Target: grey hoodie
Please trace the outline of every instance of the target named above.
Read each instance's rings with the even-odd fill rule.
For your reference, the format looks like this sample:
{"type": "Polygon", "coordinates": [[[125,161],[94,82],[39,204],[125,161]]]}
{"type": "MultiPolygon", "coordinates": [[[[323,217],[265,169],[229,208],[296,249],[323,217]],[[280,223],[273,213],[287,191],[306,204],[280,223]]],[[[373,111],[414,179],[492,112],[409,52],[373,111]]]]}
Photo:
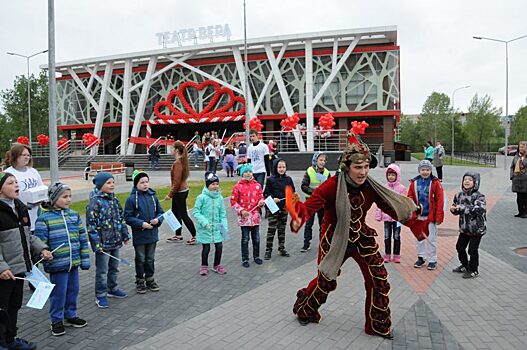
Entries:
{"type": "Polygon", "coordinates": [[[459,232],[471,236],[481,236],[486,234],[486,203],[485,196],[479,192],[480,180],[480,174],[473,172],[466,172],[462,179],[462,191],[455,195],[453,202],[454,205],[458,205],[461,207],[452,214],[459,215],[459,232]],[[463,189],[463,179],[467,176],[473,177],[474,183],[474,187],[469,190],[463,189]]]}

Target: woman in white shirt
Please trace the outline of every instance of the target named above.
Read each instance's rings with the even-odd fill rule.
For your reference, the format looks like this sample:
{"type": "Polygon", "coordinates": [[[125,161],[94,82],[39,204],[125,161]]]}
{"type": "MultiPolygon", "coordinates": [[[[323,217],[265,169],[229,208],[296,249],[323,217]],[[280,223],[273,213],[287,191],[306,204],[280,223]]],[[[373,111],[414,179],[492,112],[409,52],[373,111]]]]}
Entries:
{"type": "Polygon", "coordinates": [[[31,189],[41,186],[45,186],[38,171],[32,167],[33,163],[32,158],[32,152],[29,146],[22,144],[14,144],[6,155],[6,164],[11,166],[4,170],[14,175],[17,180],[19,187],[20,199],[28,208],[31,224],[31,231],[33,232],[35,228],[35,223],[38,216],[38,209],[40,202],[34,203],[28,203],[27,192],[31,189]]]}

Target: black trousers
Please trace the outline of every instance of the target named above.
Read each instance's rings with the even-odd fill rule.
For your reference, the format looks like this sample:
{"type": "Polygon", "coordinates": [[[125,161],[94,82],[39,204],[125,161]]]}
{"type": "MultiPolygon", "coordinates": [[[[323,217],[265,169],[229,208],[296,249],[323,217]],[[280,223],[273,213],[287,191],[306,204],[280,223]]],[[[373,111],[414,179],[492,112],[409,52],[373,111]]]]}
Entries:
{"type": "Polygon", "coordinates": [[[521,215],[527,215],[527,193],[525,193],[517,192],[517,201],[518,213],[521,215]]]}
{"type": "Polygon", "coordinates": [[[472,272],[478,271],[479,261],[479,255],[478,251],[481,239],[482,236],[470,236],[460,233],[458,240],[456,244],[456,249],[458,253],[458,257],[462,265],[468,270],[472,272]],[[468,245],[468,253],[470,256],[470,262],[468,259],[466,249],[468,245]]]}
{"type": "MultiPolygon", "coordinates": [[[[212,266],[215,266],[220,265],[221,261],[222,251],[223,246],[222,242],[217,242],[219,243],[214,243],[215,248],[214,265],[212,266]]],[[[202,244],[202,266],[208,266],[208,257],[210,252],[211,246],[211,244],[202,244]]]]}
{"type": "Polygon", "coordinates": [[[437,168],[436,166],[437,176],[439,180],[442,180],[443,178],[443,172],[442,170],[443,166],[438,166],[437,168]]]}
{"type": "MultiPolygon", "coordinates": [[[[17,333],[17,322],[18,312],[22,305],[24,280],[16,280],[0,280],[0,309],[4,310],[0,312],[0,345],[6,346],[7,343],[12,343],[17,333]]],[[[17,277],[25,277],[23,275],[17,275],[17,277]]]]}
{"type": "MultiPolygon", "coordinates": [[[[177,192],[172,199],[172,211],[180,223],[185,225],[189,231],[193,238],[196,236],[196,230],[194,224],[192,220],[188,214],[186,202],[189,192],[188,190],[184,192],[177,192]]],[[[182,236],[182,227],[176,231],[175,236],[182,236]]]]}

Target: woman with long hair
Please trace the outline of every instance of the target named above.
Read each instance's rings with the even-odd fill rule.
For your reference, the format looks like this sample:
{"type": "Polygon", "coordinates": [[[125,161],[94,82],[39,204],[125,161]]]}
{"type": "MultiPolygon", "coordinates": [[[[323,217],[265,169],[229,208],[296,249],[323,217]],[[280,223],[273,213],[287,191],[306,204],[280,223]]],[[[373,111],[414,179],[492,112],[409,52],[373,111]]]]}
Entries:
{"type": "Polygon", "coordinates": [[[32,150],[28,145],[17,143],[16,142],[6,154],[5,164],[10,167],[4,170],[14,175],[19,185],[20,199],[28,208],[31,225],[31,232],[35,231],[35,223],[38,217],[38,208],[41,203],[29,203],[24,193],[35,187],[44,186],[41,176],[37,170],[33,168],[32,150]]]}
{"type": "MultiPolygon", "coordinates": [[[[172,211],[180,223],[185,225],[190,232],[193,237],[185,243],[193,246],[195,243],[196,230],[193,222],[188,214],[186,201],[189,193],[187,181],[190,171],[187,149],[181,141],[176,141],[174,144],[174,152],[175,160],[172,165],[171,170],[171,191],[166,195],[165,200],[172,200],[172,211]]],[[[182,226],[176,231],[174,236],[167,239],[167,242],[179,242],[183,240],[182,233],[182,226]]]]}

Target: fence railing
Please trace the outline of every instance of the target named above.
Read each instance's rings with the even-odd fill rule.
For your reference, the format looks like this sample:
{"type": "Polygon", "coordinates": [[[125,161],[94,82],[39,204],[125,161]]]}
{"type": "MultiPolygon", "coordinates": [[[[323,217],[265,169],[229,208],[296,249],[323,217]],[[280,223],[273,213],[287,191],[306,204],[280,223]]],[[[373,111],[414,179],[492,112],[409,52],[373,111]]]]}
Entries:
{"type": "Polygon", "coordinates": [[[469,164],[474,163],[483,165],[488,166],[496,167],[496,153],[482,152],[454,152],[454,156],[453,160],[450,156],[450,153],[445,157],[443,163],[448,165],[457,164],[469,164]]]}

